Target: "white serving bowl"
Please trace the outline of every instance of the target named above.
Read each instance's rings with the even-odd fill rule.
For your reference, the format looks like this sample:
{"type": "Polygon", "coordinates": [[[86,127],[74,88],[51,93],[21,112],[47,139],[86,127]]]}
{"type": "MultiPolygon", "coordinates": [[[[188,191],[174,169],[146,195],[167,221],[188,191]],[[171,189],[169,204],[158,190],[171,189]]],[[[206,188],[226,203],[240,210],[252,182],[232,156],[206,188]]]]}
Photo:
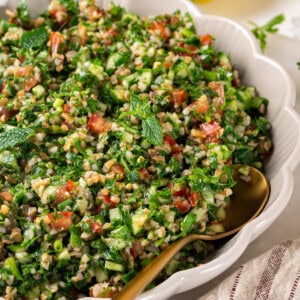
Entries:
{"type": "MultiPolygon", "coordinates": [[[[166,299],[172,295],[195,288],[211,280],[230,267],[241,255],[250,243],[265,231],[282,212],[288,203],[293,190],[293,171],[299,162],[300,158],[300,119],[293,107],[295,103],[295,86],[287,72],[277,63],[261,54],[257,42],[245,28],[231,20],[220,17],[203,15],[199,11],[189,0],[114,0],[114,3],[121,5],[128,11],[144,16],[171,13],[178,9],[183,12],[189,12],[193,17],[199,34],[209,33],[215,36],[216,40],[215,44],[216,48],[230,54],[234,67],[239,71],[242,83],[255,86],[260,95],[269,99],[268,116],[273,129],[274,152],[266,168],[267,176],[270,182],[271,190],[269,201],[263,212],[254,220],[248,224],[236,235],[217,251],[212,260],[201,266],[182,271],[176,273],[159,285],[139,296],[138,300],[161,300],[166,299]]],[[[45,8],[48,1],[28,0],[32,10],[45,8]]],[[[17,1],[6,1],[7,7],[13,7],[17,1]]],[[[102,0],[102,4],[105,8],[112,1],[102,0]]]]}

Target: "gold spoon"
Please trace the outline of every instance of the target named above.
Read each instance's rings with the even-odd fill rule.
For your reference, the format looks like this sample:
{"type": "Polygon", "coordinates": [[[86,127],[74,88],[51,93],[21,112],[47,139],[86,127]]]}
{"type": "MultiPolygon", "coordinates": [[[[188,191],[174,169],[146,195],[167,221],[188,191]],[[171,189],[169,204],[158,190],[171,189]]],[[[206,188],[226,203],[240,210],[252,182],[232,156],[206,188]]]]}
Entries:
{"type": "Polygon", "coordinates": [[[236,171],[234,177],[237,182],[233,189],[233,194],[231,197],[230,203],[227,209],[226,216],[222,223],[225,229],[225,232],[214,235],[209,235],[191,234],[173,243],[164,250],[123,288],[121,292],[116,295],[112,300],[132,300],[144,290],[175,255],[178,252],[187,244],[196,240],[203,240],[212,241],[221,239],[234,234],[240,230],[246,224],[258,216],[264,207],[268,199],[270,192],[269,184],[266,178],[261,172],[251,166],[249,174],[251,180],[247,182],[240,177],[236,171]]]}

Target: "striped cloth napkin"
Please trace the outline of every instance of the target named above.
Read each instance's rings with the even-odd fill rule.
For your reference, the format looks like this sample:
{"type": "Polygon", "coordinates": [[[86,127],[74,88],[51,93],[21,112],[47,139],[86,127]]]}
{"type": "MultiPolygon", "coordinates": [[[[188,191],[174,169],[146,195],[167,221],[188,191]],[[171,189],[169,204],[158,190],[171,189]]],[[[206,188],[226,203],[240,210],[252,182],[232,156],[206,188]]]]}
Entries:
{"type": "Polygon", "coordinates": [[[198,299],[199,300],[272,300],[293,300],[300,299],[300,237],[299,239],[284,241],[258,257],[251,260],[245,264],[240,266],[238,270],[222,282],[210,292],[198,299]]]}

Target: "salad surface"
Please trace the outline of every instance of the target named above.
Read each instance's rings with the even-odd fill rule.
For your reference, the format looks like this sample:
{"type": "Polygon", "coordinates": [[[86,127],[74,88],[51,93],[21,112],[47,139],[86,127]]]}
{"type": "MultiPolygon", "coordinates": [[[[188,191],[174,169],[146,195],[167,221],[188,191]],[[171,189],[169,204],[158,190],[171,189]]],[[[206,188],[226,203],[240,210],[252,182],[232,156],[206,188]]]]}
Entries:
{"type": "MultiPolygon", "coordinates": [[[[271,127],[266,117],[268,100],[256,94],[255,88],[241,83],[229,55],[214,47],[214,37],[208,33],[197,33],[190,15],[177,11],[172,14],[143,18],[127,12],[121,7],[113,4],[105,11],[90,0],[52,0],[47,11],[33,20],[25,2],[21,2],[15,11],[8,11],[8,18],[0,21],[0,292],[6,299],[74,299],[82,294],[97,297],[112,297],[170,243],[190,233],[218,234],[224,230],[222,223],[234,184],[233,175],[234,164],[245,165],[239,170],[247,180],[249,165],[261,169],[272,150],[271,127]]],[[[199,241],[187,246],[166,267],[157,282],[180,270],[196,266],[212,251],[212,245],[199,241]]]]}

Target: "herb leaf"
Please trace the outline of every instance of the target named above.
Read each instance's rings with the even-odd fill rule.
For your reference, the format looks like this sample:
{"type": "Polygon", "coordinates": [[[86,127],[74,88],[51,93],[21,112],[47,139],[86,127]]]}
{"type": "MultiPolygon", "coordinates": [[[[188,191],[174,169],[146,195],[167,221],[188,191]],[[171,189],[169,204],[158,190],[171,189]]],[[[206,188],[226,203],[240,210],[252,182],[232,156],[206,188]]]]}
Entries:
{"type": "Polygon", "coordinates": [[[0,133],[0,151],[4,149],[11,148],[17,145],[25,142],[28,138],[34,134],[34,130],[33,130],[29,128],[16,128],[0,133]]]}
{"type": "Polygon", "coordinates": [[[187,235],[190,231],[194,223],[196,222],[197,218],[196,214],[195,214],[191,212],[185,216],[180,225],[182,232],[183,236],[187,235]]]}
{"type": "Polygon", "coordinates": [[[131,94],[130,97],[130,106],[131,114],[134,114],[136,117],[144,119],[151,115],[150,103],[148,101],[140,99],[140,97],[139,96],[135,94],[131,94]]]}
{"type": "Polygon", "coordinates": [[[151,116],[143,120],[142,121],[142,135],[151,143],[157,145],[162,145],[163,141],[163,134],[161,126],[158,120],[155,116],[151,116]]]}
{"type": "Polygon", "coordinates": [[[285,18],[283,14],[279,14],[273,18],[263,26],[259,26],[255,23],[253,22],[249,22],[255,27],[251,30],[254,35],[259,41],[261,50],[264,51],[266,47],[267,39],[267,35],[271,33],[276,33],[278,30],[279,29],[275,26],[284,22],[285,18]]]}
{"type": "Polygon", "coordinates": [[[21,38],[21,46],[25,49],[38,48],[42,46],[48,39],[49,38],[49,34],[47,30],[43,27],[41,27],[36,29],[35,29],[24,33],[21,38]]]}

